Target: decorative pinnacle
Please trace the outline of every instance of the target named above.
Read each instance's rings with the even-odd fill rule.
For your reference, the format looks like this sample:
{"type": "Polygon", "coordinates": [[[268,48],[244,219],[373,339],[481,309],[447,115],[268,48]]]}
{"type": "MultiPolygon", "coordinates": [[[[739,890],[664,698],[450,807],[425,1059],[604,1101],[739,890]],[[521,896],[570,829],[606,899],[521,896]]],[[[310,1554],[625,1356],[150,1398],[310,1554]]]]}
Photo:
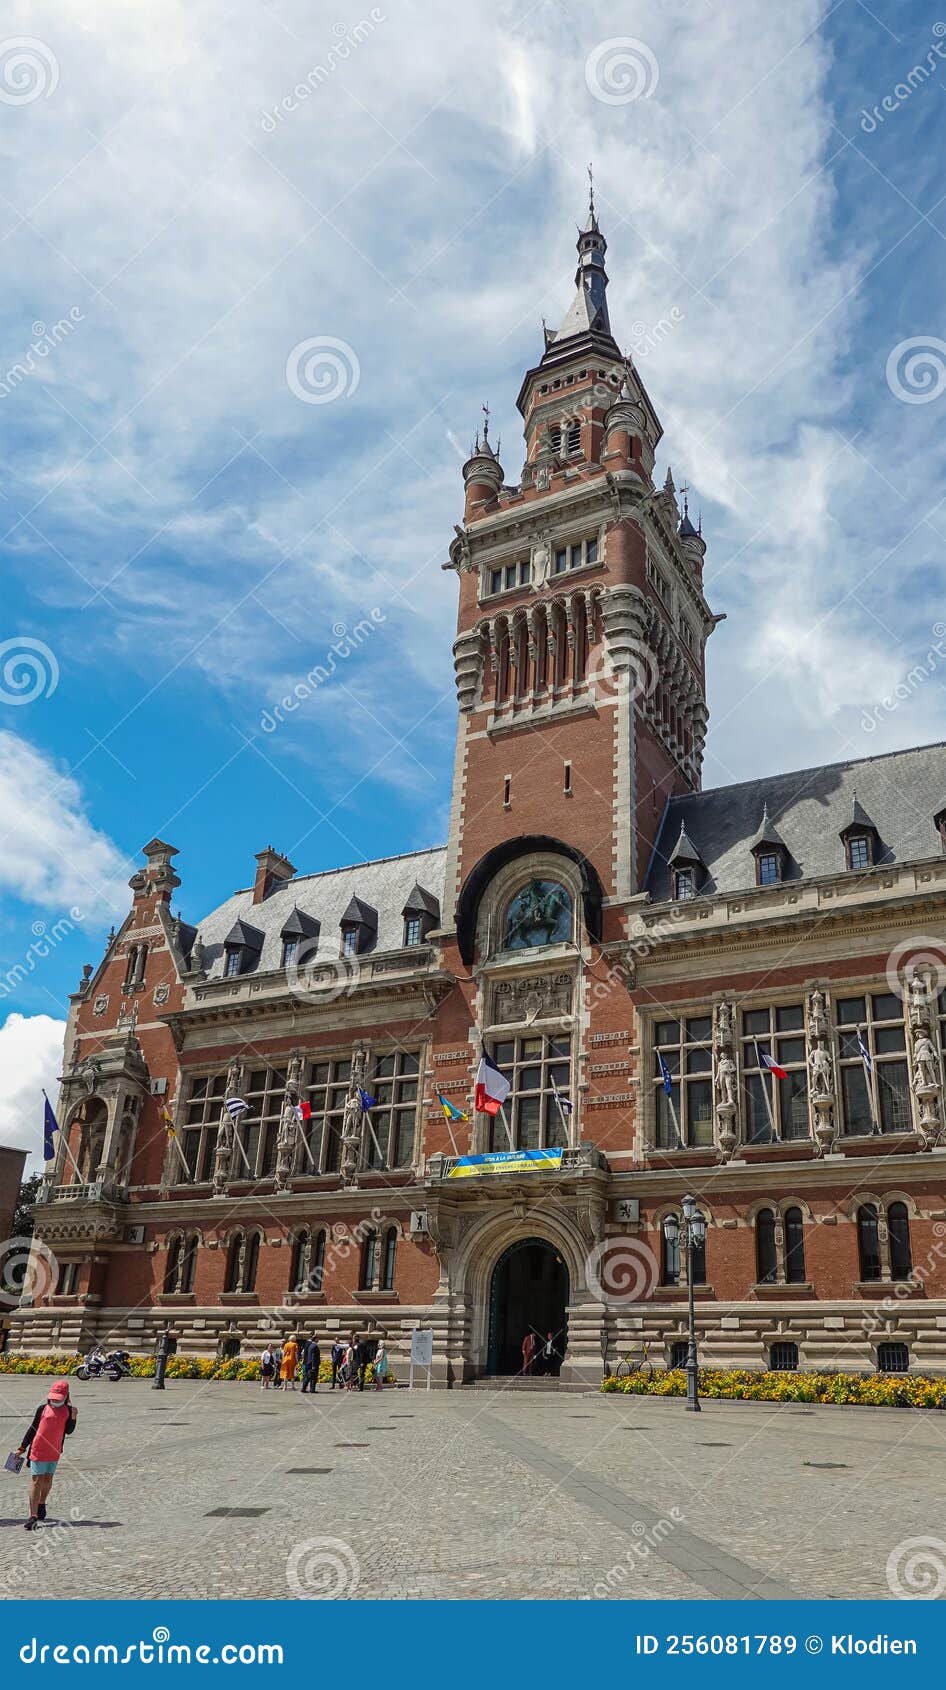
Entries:
{"type": "Polygon", "coordinates": [[[594,221],[595,215],[594,190],[593,177],[593,166],[590,162],[587,167],[587,172],[589,184],[589,215],[592,222],[594,221]]]}

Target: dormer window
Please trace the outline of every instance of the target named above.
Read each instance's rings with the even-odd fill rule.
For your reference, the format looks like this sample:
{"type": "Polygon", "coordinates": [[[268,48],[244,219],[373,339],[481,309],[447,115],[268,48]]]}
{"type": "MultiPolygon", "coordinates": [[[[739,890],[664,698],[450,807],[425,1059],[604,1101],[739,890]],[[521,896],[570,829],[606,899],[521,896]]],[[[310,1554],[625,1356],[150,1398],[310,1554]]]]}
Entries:
{"type": "Polygon", "coordinates": [[[363,954],[374,946],[377,940],[378,924],[378,914],[376,910],[353,895],[341,919],[341,954],[347,958],[363,954]]]}
{"type": "Polygon", "coordinates": [[[750,846],[756,869],[756,885],[761,886],[775,885],[783,880],[790,854],[776,826],[770,819],[766,803],[763,809],[762,822],[750,846]]]}
{"type": "Polygon", "coordinates": [[[855,834],[849,835],[846,842],[847,848],[847,865],[849,869],[856,870],[869,868],[872,864],[871,836],[866,834],[855,834]]]}
{"type": "Polygon", "coordinates": [[[686,833],[685,827],[681,825],[680,833],[675,847],[668,860],[668,866],[670,871],[672,895],[677,901],[695,898],[705,870],[705,866],[698,851],[686,833]]]}
{"type": "Polygon", "coordinates": [[[234,925],[224,941],[224,974],[228,979],[254,971],[259,963],[263,945],[264,935],[260,930],[239,919],[234,925]]]}
{"type": "Polygon", "coordinates": [[[852,796],[851,817],[839,833],[845,848],[846,867],[852,871],[864,871],[875,865],[880,857],[880,842],[877,828],[859,800],[855,791],[852,796]]]}
{"type": "Polygon", "coordinates": [[[404,923],[404,947],[410,947],[424,944],[431,930],[440,924],[440,906],[437,898],[416,882],[408,897],[402,912],[404,923]]]}
{"type": "Polygon", "coordinates": [[[294,907],[281,929],[282,951],[281,962],[284,969],[296,968],[303,959],[310,960],[318,944],[320,925],[315,918],[294,907]]]}
{"type": "Polygon", "coordinates": [[[760,853],[757,859],[758,875],[758,884],[763,885],[777,884],[780,878],[779,867],[779,859],[777,853],[760,853]]]}
{"type": "Polygon", "coordinates": [[[939,836],[942,848],[946,851],[946,810],[940,810],[934,815],[933,822],[939,836]]]}

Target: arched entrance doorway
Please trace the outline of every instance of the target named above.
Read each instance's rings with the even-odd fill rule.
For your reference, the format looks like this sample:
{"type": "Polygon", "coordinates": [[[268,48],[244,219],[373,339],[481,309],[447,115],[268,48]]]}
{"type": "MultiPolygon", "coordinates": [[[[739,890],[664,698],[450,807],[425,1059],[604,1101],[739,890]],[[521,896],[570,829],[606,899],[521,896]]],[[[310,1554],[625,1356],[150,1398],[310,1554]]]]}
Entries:
{"type": "Polygon", "coordinates": [[[489,1375],[508,1376],[518,1374],[522,1368],[522,1341],[529,1329],[544,1341],[548,1332],[552,1333],[557,1357],[552,1370],[557,1376],[567,1345],[567,1306],[569,1298],[569,1275],[565,1262],[554,1246],[539,1238],[526,1238],[515,1242],[502,1253],[493,1270],[490,1289],[487,1371],[489,1375]]]}

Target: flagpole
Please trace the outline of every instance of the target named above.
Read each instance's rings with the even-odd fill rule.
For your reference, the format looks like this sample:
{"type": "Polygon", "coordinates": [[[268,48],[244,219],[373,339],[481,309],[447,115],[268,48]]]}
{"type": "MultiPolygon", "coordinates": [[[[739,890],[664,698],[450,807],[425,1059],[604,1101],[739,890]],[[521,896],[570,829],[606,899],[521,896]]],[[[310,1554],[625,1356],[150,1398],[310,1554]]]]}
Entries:
{"type": "Polygon", "coordinates": [[[756,1042],[757,1063],[761,1073],[766,1109],[771,1130],[773,1142],[780,1142],[780,1135],[777,1131],[772,1109],[769,1085],[769,1075],[770,1071],[761,1060],[761,1053],[757,1040],[756,1042]]]}
{"type": "Polygon", "coordinates": [[[239,1150],[241,1156],[248,1175],[252,1179],[253,1175],[249,1160],[241,1141],[237,1124],[233,1122],[233,1139],[235,1147],[239,1150]]]}
{"type": "Polygon", "coordinates": [[[297,1137],[302,1146],[308,1160],[311,1169],[315,1169],[316,1165],[304,1131],[303,1123],[295,1116],[295,1124],[297,1137]]]}
{"type": "Polygon", "coordinates": [[[875,1116],[875,1101],[873,1081],[873,1065],[868,1052],[866,1042],[864,1038],[865,1028],[858,1026],[858,1046],[865,1074],[865,1080],[870,1112],[872,1136],[880,1136],[880,1131],[875,1116]]]}
{"type": "Polygon", "coordinates": [[[515,1149],[512,1133],[507,1120],[505,1109],[505,1104],[500,1104],[500,1113],[507,1135],[510,1151],[515,1149]]]}
{"type": "Polygon", "coordinates": [[[366,1109],[362,1106],[362,1112],[363,1120],[367,1125],[370,1135],[378,1156],[378,1166],[382,1168],[385,1166],[386,1160],[382,1152],[370,1118],[370,1111],[366,1109]]]}
{"type": "MultiPolygon", "coordinates": [[[[64,1151],[75,1173],[79,1184],[85,1183],[78,1165],[71,1151],[66,1133],[59,1124],[57,1119],[57,1128],[64,1151]]],[[[42,1094],[49,1105],[48,1095],[42,1088],[42,1094]]],[[[56,1119],[54,1110],[52,1118],[56,1119]]]]}
{"type": "Polygon", "coordinates": [[[572,1135],[569,1123],[566,1118],[564,1109],[557,1085],[553,1079],[552,1086],[562,1125],[565,1136],[566,1144],[569,1149],[573,1148],[572,1141],[572,1135]]]}
{"type": "Polygon", "coordinates": [[[451,1117],[441,1107],[441,1113],[446,1124],[455,1158],[459,1159],[461,1154],[458,1147],[453,1131],[451,1117]]]}
{"type": "Polygon", "coordinates": [[[683,1142],[676,1110],[672,1094],[672,1088],[669,1092],[665,1088],[677,1142],[676,1148],[683,1149],[683,1142]]]}

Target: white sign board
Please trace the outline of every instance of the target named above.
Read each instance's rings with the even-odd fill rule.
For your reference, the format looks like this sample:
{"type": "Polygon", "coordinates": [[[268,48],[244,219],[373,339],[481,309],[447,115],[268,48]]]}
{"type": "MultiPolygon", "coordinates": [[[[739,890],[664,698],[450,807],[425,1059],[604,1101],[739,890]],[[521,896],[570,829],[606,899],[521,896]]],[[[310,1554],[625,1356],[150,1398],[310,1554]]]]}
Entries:
{"type": "Polygon", "coordinates": [[[430,1368],[432,1364],[433,1346],[433,1333],[431,1329],[425,1329],[417,1328],[411,1334],[411,1363],[421,1367],[430,1368]]]}
{"type": "Polygon", "coordinates": [[[413,1376],[415,1366],[426,1370],[427,1374],[426,1386],[429,1390],[431,1383],[432,1360],[433,1354],[433,1329],[414,1328],[411,1335],[411,1345],[409,1375],[409,1388],[413,1388],[414,1383],[413,1376]]]}
{"type": "Polygon", "coordinates": [[[615,1209],[615,1216],[616,1220],[627,1224],[638,1223],[640,1218],[640,1206],[639,1199],[621,1199],[616,1202],[615,1209]]]}

